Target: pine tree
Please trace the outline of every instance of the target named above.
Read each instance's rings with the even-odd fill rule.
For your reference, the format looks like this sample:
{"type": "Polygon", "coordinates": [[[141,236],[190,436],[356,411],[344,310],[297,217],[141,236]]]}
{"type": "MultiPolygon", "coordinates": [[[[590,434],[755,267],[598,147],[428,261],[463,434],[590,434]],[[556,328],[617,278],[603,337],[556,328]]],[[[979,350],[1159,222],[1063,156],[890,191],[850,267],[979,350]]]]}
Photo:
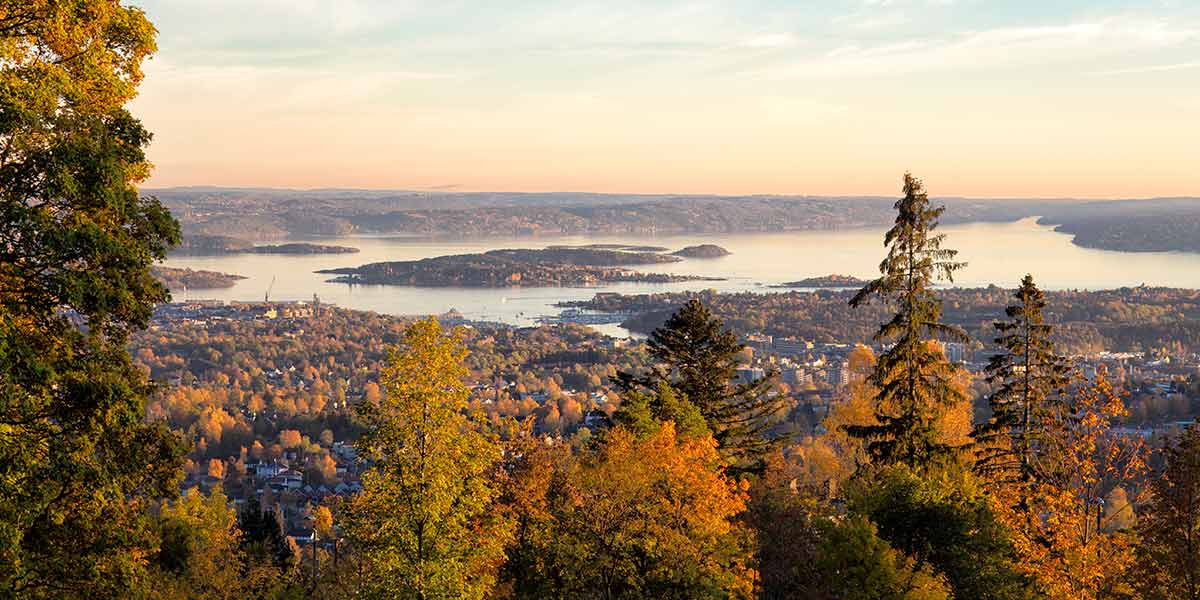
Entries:
{"type": "Polygon", "coordinates": [[[896,202],[897,219],[884,238],[889,253],[880,266],[881,277],[869,283],[852,298],[850,305],[856,308],[877,297],[898,307],[894,317],[882,325],[874,337],[876,341],[894,340],[894,345],[879,356],[871,381],[879,389],[876,401],[876,424],[847,427],[848,434],[868,441],[868,451],[874,459],[883,463],[903,463],[914,466],[954,454],[956,447],[938,440],[937,418],[947,409],[966,400],[964,390],[953,381],[959,369],[947,360],[937,344],[941,338],[965,342],[966,334],[960,329],[941,322],[942,305],[933,288],[937,280],[953,281],[953,273],[966,265],[955,261],[957,251],[943,248],[944,234],[934,233],[945,206],[932,207],[920,181],[906,173],[904,177],[904,197],[896,202]]]}
{"type": "Polygon", "coordinates": [[[1066,408],[1059,396],[1069,383],[1070,366],[1064,357],[1055,354],[1051,337],[1052,327],[1044,322],[1045,296],[1035,284],[1031,275],[1026,274],[1015,294],[1016,302],[1006,308],[1007,320],[993,323],[999,334],[995,341],[1004,351],[991,357],[987,370],[987,382],[1000,386],[988,399],[992,412],[989,422],[978,427],[973,435],[979,447],[976,469],[996,481],[1029,480],[1044,478],[1054,467],[1052,445],[1055,437],[1049,429],[1062,422],[1066,408]]]}
{"type": "Polygon", "coordinates": [[[650,376],[639,377],[629,373],[621,373],[621,384],[627,393],[643,390],[652,394],[657,393],[660,382],[666,382],[697,408],[706,420],[721,450],[736,470],[759,470],[765,455],[779,440],[770,439],[768,429],[776,423],[786,398],[767,394],[773,384],[774,374],[757,380],[739,383],[734,381],[738,365],[738,355],[745,347],[701,301],[692,299],[670,317],[664,325],[653,332],[648,342],[649,352],[658,365],[650,376]]]}

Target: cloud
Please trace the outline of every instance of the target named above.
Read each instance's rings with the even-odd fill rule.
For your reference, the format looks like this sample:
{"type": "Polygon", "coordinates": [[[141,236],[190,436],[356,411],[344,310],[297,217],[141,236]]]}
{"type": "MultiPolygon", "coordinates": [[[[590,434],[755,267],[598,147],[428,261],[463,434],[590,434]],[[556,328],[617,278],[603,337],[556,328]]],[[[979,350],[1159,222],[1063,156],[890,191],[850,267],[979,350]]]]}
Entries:
{"type": "Polygon", "coordinates": [[[766,33],[752,36],[742,41],[739,45],[746,48],[766,49],[771,48],[780,48],[792,46],[797,43],[797,39],[795,35],[791,33],[766,33]]]}
{"type": "Polygon", "coordinates": [[[866,76],[949,70],[969,70],[1040,65],[1127,55],[1134,52],[1156,50],[1182,44],[1200,38],[1196,29],[1177,27],[1165,21],[1111,17],[1102,20],[1045,26],[1009,27],[964,32],[927,40],[861,46],[853,44],[836,47],[823,55],[765,69],[764,73],[771,77],[827,77],[866,76]]]}
{"type": "Polygon", "coordinates": [[[1193,61],[1191,62],[1184,62],[1164,64],[1148,65],[1102,71],[1097,74],[1101,75],[1119,75],[1162,72],[1200,68],[1200,61],[1193,61]]]}

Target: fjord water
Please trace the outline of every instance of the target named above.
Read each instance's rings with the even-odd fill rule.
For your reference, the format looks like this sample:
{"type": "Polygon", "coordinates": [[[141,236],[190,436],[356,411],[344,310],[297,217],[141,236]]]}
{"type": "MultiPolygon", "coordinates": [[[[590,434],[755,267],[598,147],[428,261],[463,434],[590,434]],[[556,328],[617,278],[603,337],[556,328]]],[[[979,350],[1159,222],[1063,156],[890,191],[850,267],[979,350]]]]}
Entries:
{"type": "MultiPolygon", "coordinates": [[[[220,271],[247,277],[229,289],[176,292],[174,298],[262,301],[269,288],[271,300],[311,300],[314,294],[337,306],[401,315],[438,314],[454,308],[470,318],[528,326],[542,316],[558,314],[557,301],[589,299],[599,291],[631,294],[710,289],[733,292],[779,292],[770,285],[834,273],[872,279],[884,254],[883,228],[755,234],[719,234],[648,237],[616,236],[454,240],[393,237],[353,236],[305,240],[360,248],[359,254],[283,255],[170,256],[167,266],[220,271]],[[665,246],[673,250],[700,243],[719,244],[733,254],[718,259],[687,259],[678,263],[640,267],[643,271],[721,277],[726,281],[698,281],[667,284],[625,283],[583,288],[496,288],[369,286],[328,283],[330,276],[313,272],[320,269],[354,266],[372,262],[409,260],[503,248],[540,248],[552,245],[578,245],[601,243],[665,246]]],[[[946,246],[960,251],[959,257],[968,264],[953,284],[962,287],[1013,286],[1030,270],[1044,289],[1104,289],[1142,285],[1200,288],[1200,253],[1125,253],[1075,247],[1069,235],[1058,233],[1031,218],[1009,223],[978,223],[940,227],[947,236],[946,246]]]]}

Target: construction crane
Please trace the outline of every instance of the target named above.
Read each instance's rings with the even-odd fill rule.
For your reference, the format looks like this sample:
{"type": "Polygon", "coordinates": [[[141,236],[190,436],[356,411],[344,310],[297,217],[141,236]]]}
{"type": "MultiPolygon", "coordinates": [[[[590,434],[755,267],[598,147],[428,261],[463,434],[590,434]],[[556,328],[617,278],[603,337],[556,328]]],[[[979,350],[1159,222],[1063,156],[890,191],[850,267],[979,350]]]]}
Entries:
{"type": "Polygon", "coordinates": [[[269,303],[269,297],[274,285],[276,280],[274,275],[271,282],[266,290],[264,299],[264,303],[269,303]]]}

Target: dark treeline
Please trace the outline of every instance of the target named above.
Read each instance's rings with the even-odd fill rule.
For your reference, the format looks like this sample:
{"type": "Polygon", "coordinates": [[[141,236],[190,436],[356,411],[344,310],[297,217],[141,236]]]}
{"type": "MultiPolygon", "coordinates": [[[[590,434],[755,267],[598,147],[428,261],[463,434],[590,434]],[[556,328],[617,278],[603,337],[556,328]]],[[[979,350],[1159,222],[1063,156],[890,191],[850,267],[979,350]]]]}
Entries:
{"type": "MultiPolygon", "coordinates": [[[[1066,354],[1085,354],[1101,352],[1160,351],[1171,353],[1194,352],[1200,348],[1200,294],[1197,290],[1141,287],[1098,291],[1047,291],[1046,321],[1055,325],[1054,341],[1066,354]]],[[[573,305],[603,311],[636,313],[624,326],[645,334],[662,324],[671,313],[692,297],[699,298],[736,331],[798,337],[823,342],[839,342],[870,339],[876,323],[887,316],[887,308],[881,305],[852,308],[847,304],[855,291],[795,291],[783,293],[742,293],[724,294],[709,292],[659,294],[630,296],[606,294],[573,305]]],[[[1012,290],[994,286],[986,288],[951,288],[938,291],[944,300],[946,322],[964,328],[979,345],[990,344],[992,322],[1002,315],[1012,290]]]]}

